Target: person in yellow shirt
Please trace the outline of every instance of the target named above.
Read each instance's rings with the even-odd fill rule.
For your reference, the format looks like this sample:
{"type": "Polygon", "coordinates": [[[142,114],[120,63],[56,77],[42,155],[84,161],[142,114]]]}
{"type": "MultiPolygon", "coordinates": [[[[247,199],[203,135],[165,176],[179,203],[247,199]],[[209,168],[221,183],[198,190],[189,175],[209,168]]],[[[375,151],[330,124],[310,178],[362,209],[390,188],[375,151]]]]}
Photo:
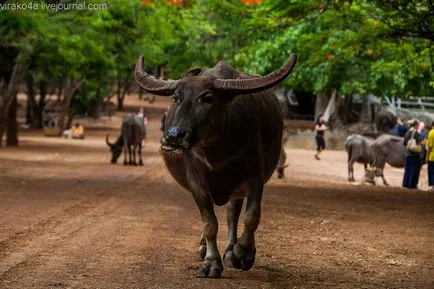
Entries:
{"type": "Polygon", "coordinates": [[[428,164],[428,183],[432,190],[434,190],[434,120],[431,125],[431,129],[429,132],[427,142],[426,144],[427,148],[427,156],[426,156],[428,164]]]}
{"type": "Polygon", "coordinates": [[[83,125],[82,125],[78,122],[74,124],[74,125],[71,129],[71,135],[72,139],[84,139],[84,129],[83,125]]]}

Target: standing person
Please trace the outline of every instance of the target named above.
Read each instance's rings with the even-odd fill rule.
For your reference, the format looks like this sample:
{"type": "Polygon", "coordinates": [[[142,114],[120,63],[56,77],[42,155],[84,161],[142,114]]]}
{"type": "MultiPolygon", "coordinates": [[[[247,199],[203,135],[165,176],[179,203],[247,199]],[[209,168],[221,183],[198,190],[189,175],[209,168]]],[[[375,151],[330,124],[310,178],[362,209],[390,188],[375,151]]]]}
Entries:
{"type": "Polygon", "coordinates": [[[430,188],[431,186],[431,190],[434,190],[434,120],[431,125],[431,129],[428,134],[427,145],[426,143],[427,151],[427,155],[426,159],[428,164],[428,184],[430,188]]]}
{"type": "Polygon", "coordinates": [[[317,147],[317,151],[315,155],[316,160],[320,160],[319,156],[321,152],[325,149],[325,142],[324,135],[324,131],[328,129],[328,128],[325,124],[324,116],[325,115],[321,114],[317,117],[317,119],[315,123],[316,139],[317,147]]]}
{"type": "Polygon", "coordinates": [[[404,144],[407,148],[407,151],[405,159],[405,168],[402,187],[407,188],[417,188],[419,177],[421,165],[421,160],[422,146],[424,145],[424,141],[422,135],[418,132],[419,124],[419,120],[413,120],[410,130],[406,134],[404,138],[404,144]]]}
{"type": "MultiPolygon", "coordinates": [[[[421,136],[421,137],[425,144],[426,142],[428,133],[426,127],[425,129],[425,125],[424,121],[419,123],[418,132],[421,136]]],[[[425,164],[426,162],[427,150],[425,145],[422,146],[421,159],[421,166],[425,164]]]]}

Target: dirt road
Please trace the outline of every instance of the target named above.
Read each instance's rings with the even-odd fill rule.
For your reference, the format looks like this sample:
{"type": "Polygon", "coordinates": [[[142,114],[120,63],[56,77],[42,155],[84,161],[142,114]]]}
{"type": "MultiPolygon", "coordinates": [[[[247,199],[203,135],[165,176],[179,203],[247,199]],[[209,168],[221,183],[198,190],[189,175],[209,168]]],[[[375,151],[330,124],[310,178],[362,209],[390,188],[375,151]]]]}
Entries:
{"type": "MultiPolygon", "coordinates": [[[[115,129],[119,124],[116,118],[99,129],[89,130],[88,137],[83,141],[43,138],[36,132],[22,134],[21,147],[0,149],[0,288],[266,288],[434,288],[434,193],[347,184],[344,152],[328,152],[321,162],[314,161],[310,151],[288,149],[288,158],[291,164],[285,180],[274,179],[266,186],[261,224],[257,234],[257,261],[251,271],[243,272],[226,269],[221,280],[196,279],[195,270],[201,265],[194,258],[202,226],[198,211],[191,196],[177,185],[168,174],[158,153],[159,125],[158,117],[150,120],[150,135],[144,153],[145,167],[127,167],[109,164],[108,150],[104,142],[104,134],[110,128],[115,129]]],[[[223,252],[226,235],[225,207],[217,209],[220,222],[219,247],[223,252]]],[[[400,172],[388,169],[391,184],[399,185],[400,172]]]]}

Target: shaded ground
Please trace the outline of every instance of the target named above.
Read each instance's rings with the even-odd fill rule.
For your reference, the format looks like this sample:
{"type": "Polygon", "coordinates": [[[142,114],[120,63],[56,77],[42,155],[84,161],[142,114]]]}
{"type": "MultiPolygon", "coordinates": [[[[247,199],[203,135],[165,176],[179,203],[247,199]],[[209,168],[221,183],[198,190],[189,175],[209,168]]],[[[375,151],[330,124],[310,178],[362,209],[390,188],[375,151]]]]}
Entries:
{"type": "MultiPolygon", "coordinates": [[[[312,151],[287,148],[290,165],[285,180],[272,179],[265,190],[262,222],[257,234],[257,262],[250,272],[239,272],[233,269],[226,269],[221,280],[195,279],[195,271],[201,264],[193,259],[200,235],[201,226],[199,214],[191,196],[177,185],[168,174],[158,153],[159,116],[151,114],[150,135],[144,152],[145,167],[127,167],[109,164],[108,150],[103,140],[107,130],[119,128],[119,117],[96,125],[98,129],[88,131],[88,137],[83,141],[41,137],[39,132],[24,132],[20,149],[0,149],[0,288],[267,288],[434,288],[434,193],[362,185],[354,186],[346,183],[346,157],[344,152],[335,151],[324,154],[322,162],[313,161],[312,151]]],[[[219,246],[223,252],[226,234],[225,207],[217,209],[220,221],[219,246]]],[[[387,168],[386,173],[391,185],[399,186],[402,175],[400,170],[387,168]]],[[[361,167],[357,166],[356,177],[361,178],[361,167]]],[[[166,107],[166,103],[157,101],[156,106],[166,107]]]]}

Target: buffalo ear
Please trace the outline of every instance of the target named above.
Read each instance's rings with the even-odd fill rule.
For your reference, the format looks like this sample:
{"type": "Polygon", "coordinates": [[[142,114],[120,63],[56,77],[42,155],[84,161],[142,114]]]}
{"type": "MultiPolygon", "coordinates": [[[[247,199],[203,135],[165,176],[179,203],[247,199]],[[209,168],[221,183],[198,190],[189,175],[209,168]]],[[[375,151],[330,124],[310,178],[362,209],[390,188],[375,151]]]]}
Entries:
{"type": "Polygon", "coordinates": [[[184,76],[182,77],[196,76],[200,74],[202,70],[201,68],[193,68],[189,70],[184,74],[184,76]]]}

